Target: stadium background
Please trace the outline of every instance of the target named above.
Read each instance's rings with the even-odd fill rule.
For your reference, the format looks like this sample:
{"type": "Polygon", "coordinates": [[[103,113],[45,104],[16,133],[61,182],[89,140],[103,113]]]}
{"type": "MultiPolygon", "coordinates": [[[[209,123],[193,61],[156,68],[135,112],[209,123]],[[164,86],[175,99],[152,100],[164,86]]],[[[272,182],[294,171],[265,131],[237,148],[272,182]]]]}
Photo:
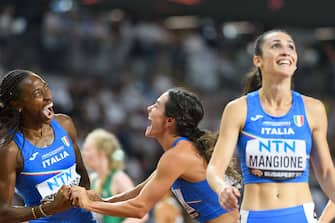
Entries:
{"type": "MultiPolygon", "coordinates": [[[[214,131],[218,130],[221,113],[226,103],[241,94],[244,75],[252,66],[251,54],[252,42],[259,33],[272,28],[286,29],[295,39],[299,55],[298,69],[295,74],[294,88],[303,93],[320,99],[326,104],[329,121],[329,143],[333,157],[335,146],[335,103],[334,99],[335,85],[335,16],[333,12],[335,1],[324,0],[321,5],[318,1],[259,0],[255,1],[197,0],[35,0],[28,1],[12,0],[0,0],[0,73],[3,74],[12,69],[20,68],[33,70],[47,79],[54,95],[55,110],[72,116],[78,129],[80,144],[87,133],[96,127],[102,127],[117,134],[127,154],[127,171],[135,182],[139,182],[151,172],[162,152],[157,143],[144,137],[144,130],[148,123],[146,109],[163,91],[172,86],[184,86],[198,93],[201,97],[205,106],[206,116],[200,126],[214,131]]],[[[327,201],[312,175],[311,186],[318,214],[327,201]]]]}

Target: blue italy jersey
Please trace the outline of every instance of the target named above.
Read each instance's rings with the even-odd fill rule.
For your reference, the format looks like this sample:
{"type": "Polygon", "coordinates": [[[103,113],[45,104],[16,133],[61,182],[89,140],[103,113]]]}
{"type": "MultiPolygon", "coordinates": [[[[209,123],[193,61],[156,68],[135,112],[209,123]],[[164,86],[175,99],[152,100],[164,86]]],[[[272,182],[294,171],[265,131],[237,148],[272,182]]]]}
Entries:
{"type": "Polygon", "coordinates": [[[269,115],[263,110],[259,96],[259,91],[255,91],[247,94],[247,115],[244,127],[240,133],[238,141],[238,150],[241,162],[241,166],[244,182],[245,184],[254,183],[287,182],[307,182],[309,173],[309,158],[311,150],[312,140],[311,131],[306,117],[304,103],[302,97],[299,93],[292,91],[292,105],[287,114],[279,117],[269,115]]]}
{"type": "MultiPolygon", "coordinates": [[[[35,146],[31,143],[19,132],[14,135],[14,140],[21,152],[23,157],[24,164],[22,172],[17,176],[16,183],[16,188],[19,194],[23,197],[24,201],[27,206],[35,206],[40,204],[42,200],[47,200],[52,199],[58,190],[63,185],[78,185],[80,181],[80,176],[76,171],[76,158],[72,142],[66,131],[58,123],[54,118],[51,122],[51,126],[54,132],[54,140],[52,144],[47,147],[41,148],[35,146]]],[[[67,211],[48,217],[31,221],[32,222],[47,222],[80,223],[93,222],[91,213],[79,208],[73,208],[67,211]]]]}
{"type": "MultiPolygon", "coordinates": [[[[184,208],[191,217],[201,222],[206,222],[216,218],[223,214],[227,213],[227,211],[223,209],[219,203],[217,194],[211,189],[207,181],[207,180],[196,182],[189,182],[182,179],[177,179],[172,186],[171,190],[184,208]]],[[[188,140],[187,138],[181,137],[176,140],[173,145],[174,147],[180,140],[188,140]]]]}

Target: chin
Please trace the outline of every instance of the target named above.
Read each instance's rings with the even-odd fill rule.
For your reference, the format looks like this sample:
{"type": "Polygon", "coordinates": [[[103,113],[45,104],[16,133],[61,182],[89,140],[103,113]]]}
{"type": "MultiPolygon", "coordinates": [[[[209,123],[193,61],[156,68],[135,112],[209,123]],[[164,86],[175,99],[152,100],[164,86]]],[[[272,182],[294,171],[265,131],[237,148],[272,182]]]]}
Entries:
{"type": "Polygon", "coordinates": [[[146,130],[144,135],[146,136],[144,137],[152,138],[151,133],[150,135],[150,131],[146,130]]]}
{"type": "Polygon", "coordinates": [[[152,132],[152,128],[151,127],[147,127],[147,128],[144,135],[145,135],[145,137],[151,138],[155,138],[154,134],[152,132]]]}

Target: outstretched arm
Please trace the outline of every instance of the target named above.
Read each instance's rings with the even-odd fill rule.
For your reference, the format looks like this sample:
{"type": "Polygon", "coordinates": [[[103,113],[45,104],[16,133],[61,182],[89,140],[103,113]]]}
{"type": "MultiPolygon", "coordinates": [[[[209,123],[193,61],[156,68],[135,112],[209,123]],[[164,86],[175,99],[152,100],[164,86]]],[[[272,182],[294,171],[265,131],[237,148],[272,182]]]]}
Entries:
{"type": "Polygon", "coordinates": [[[113,202],[118,202],[128,200],[134,198],[139,195],[139,194],[145,185],[155,176],[156,172],[155,170],[146,180],[134,187],[124,192],[122,192],[113,196],[109,198],[104,199],[104,201],[112,203],[113,202]]]}
{"type": "Polygon", "coordinates": [[[228,104],[225,109],[223,113],[220,126],[219,137],[217,142],[215,146],[213,154],[207,168],[207,178],[208,182],[214,191],[219,195],[221,204],[225,209],[230,210],[238,208],[238,197],[240,196],[239,191],[235,188],[231,186],[226,184],[224,178],[226,170],[229,164],[234,152],[239,134],[245,119],[246,113],[246,104],[244,99],[241,98],[228,104]]]}
{"type": "Polygon", "coordinates": [[[78,200],[81,207],[91,211],[106,215],[109,215],[123,217],[127,217],[142,218],[169,190],[172,184],[184,171],[187,167],[179,155],[179,154],[170,150],[164,153],[159,162],[156,171],[143,187],[137,196],[128,200],[113,203],[109,203],[89,200],[86,194],[86,190],[80,187],[73,187],[72,192],[72,197],[74,201],[78,200]],[[175,164],[173,169],[170,165],[173,162],[175,164]]]}

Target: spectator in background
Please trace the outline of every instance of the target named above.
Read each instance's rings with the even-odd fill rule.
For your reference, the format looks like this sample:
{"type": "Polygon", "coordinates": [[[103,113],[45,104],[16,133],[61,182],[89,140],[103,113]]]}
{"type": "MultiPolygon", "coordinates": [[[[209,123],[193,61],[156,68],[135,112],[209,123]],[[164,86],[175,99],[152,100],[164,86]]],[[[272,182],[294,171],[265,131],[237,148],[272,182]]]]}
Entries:
{"type": "MultiPolygon", "coordinates": [[[[97,194],[103,198],[109,198],[115,195],[132,189],[134,186],[129,176],[123,171],[124,163],[124,153],[119,142],[115,136],[115,135],[103,129],[95,129],[86,136],[83,147],[83,156],[86,166],[95,172],[91,175],[92,189],[96,191],[97,194]]],[[[125,218],[103,215],[100,223],[126,223],[145,222],[146,218],[141,219],[125,218]]]]}

